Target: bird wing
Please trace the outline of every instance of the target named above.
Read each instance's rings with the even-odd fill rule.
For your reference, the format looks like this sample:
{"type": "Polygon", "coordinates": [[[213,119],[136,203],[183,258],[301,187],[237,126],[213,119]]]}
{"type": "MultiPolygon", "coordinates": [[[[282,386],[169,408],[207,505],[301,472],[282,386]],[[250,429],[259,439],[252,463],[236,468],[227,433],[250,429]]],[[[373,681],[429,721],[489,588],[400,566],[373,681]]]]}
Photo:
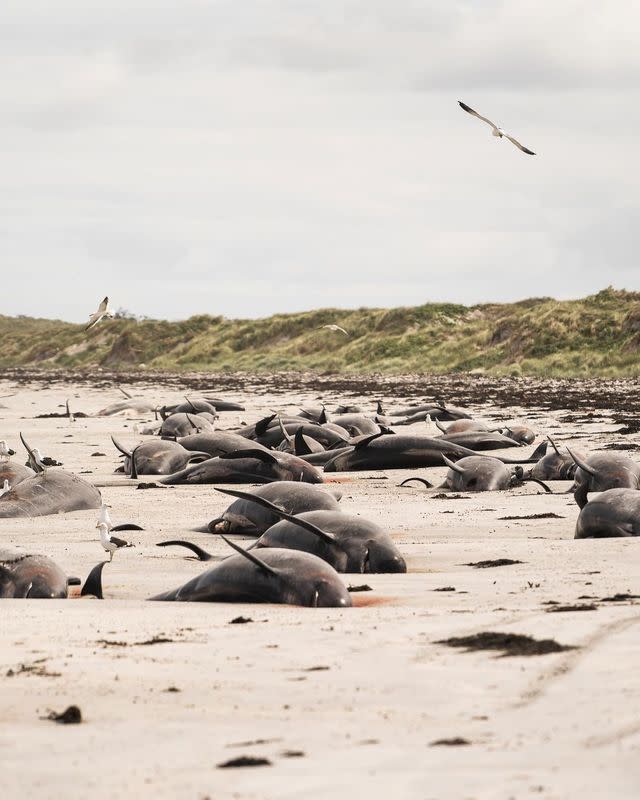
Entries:
{"type": "Polygon", "coordinates": [[[104,312],[107,310],[108,306],[109,300],[108,296],[103,299],[98,308],[99,313],[100,312],[104,312]]]}
{"type": "Polygon", "coordinates": [[[504,134],[507,139],[519,149],[524,153],[532,155],[536,155],[537,154],[524,146],[511,136],[507,134],[504,134]]]}
{"type": "Polygon", "coordinates": [[[349,336],[348,332],[343,328],[337,325],[333,328],[337,331],[339,331],[348,336],[349,336]]]}
{"type": "Polygon", "coordinates": [[[99,312],[96,312],[89,317],[89,322],[86,326],[84,330],[86,331],[93,327],[103,318],[103,314],[99,312]]]}
{"type": "Polygon", "coordinates": [[[119,538],[114,536],[110,535],[109,540],[119,548],[122,547],[127,547],[131,546],[131,544],[125,540],[119,538]]]}
{"type": "Polygon", "coordinates": [[[470,114],[476,117],[484,122],[488,124],[495,130],[498,130],[497,125],[487,118],[482,116],[474,110],[467,105],[461,101],[458,101],[461,108],[470,114]]]}

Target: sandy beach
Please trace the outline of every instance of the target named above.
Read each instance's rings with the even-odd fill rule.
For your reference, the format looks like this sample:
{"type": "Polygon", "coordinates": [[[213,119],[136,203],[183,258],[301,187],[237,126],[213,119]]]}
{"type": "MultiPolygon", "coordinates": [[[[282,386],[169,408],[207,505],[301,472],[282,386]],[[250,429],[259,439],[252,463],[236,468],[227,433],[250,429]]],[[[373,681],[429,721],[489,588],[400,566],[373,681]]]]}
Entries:
{"type": "MultiPolygon", "coordinates": [[[[25,458],[17,433],[99,487],[115,522],[136,522],[145,529],[127,534],[137,547],[118,552],[103,574],[105,601],[75,598],[47,602],[3,601],[0,619],[0,760],[4,798],[237,798],[243,800],[344,797],[501,800],[527,798],[636,798],[640,792],[640,607],[635,599],[606,600],[616,595],[640,594],[637,539],[573,540],[578,509],[565,482],[553,482],[553,496],[530,484],[511,491],[438,498],[418,485],[397,487],[411,473],[442,482],[446,469],[328,474],[343,492],[342,509],[377,521],[391,531],[409,566],[407,575],[344,575],[347,585],[369,584],[373,591],[353,593],[353,609],[310,609],[284,606],[145,602],[147,597],[180,584],[206,568],[177,548],[158,549],[155,542],[184,537],[219,555],[229,548],[215,536],[197,531],[230,503],[211,486],[175,487],[142,491],[130,478],[113,473],[119,462],[110,434],[132,444],[142,440],[133,430],[154,415],[95,417],[97,410],[123,397],[111,381],[72,383],[9,379],[0,382],[0,408],[0,435],[25,458]],[[484,631],[524,634],[572,647],[562,652],[527,657],[463,651],[437,642],[484,631]],[[72,703],[82,708],[83,724],[63,726],[42,719],[50,710],[61,711],[72,703]],[[269,765],[224,770],[218,765],[240,756],[265,757],[269,765]],[[89,417],[36,419],[36,415],[60,411],[66,399],[89,417]],[[470,563],[507,558],[521,563],[481,569],[470,563]],[[588,610],[552,613],[554,605],[594,606],[588,610]],[[552,513],[555,518],[504,519],[552,513]],[[250,619],[244,624],[230,624],[238,616],[250,619]]],[[[82,580],[104,556],[95,530],[96,510],[38,518],[0,520],[1,544],[47,555],[82,580]]],[[[591,417],[567,422],[570,408],[497,407],[487,390],[485,401],[468,404],[475,415],[530,423],[541,436],[548,433],[587,452],[622,439],[635,445],[639,434],[620,435],[611,409],[590,407],[591,417]]],[[[302,404],[317,403],[318,391],[260,380],[223,394],[246,405],[246,412],[222,412],[218,428],[253,422],[274,409],[296,412],[302,404]]],[[[183,388],[154,381],[135,385],[133,392],[155,403],[182,400],[183,388]]],[[[376,396],[346,397],[327,387],[321,393],[329,409],[346,398],[374,411],[376,396]]],[[[386,406],[399,405],[407,398],[387,390],[386,406]]]]}

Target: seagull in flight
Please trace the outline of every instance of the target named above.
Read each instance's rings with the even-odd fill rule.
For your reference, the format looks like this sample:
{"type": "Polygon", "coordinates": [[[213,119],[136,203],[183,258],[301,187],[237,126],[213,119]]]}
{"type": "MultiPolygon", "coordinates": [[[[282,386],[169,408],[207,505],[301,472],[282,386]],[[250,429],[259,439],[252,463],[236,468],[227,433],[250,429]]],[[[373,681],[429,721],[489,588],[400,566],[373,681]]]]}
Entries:
{"type": "Polygon", "coordinates": [[[86,331],[98,324],[103,318],[113,318],[114,314],[109,308],[109,298],[105,297],[100,304],[96,312],[89,316],[89,322],[84,330],[86,331]]]}
{"type": "Polygon", "coordinates": [[[114,552],[119,549],[125,547],[134,547],[134,544],[114,536],[110,533],[109,526],[106,522],[99,521],[96,526],[100,532],[100,540],[103,548],[110,556],[110,561],[112,561],[114,552]]]}
{"type": "Polygon", "coordinates": [[[500,138],[506,138],[521,151],[530,155],[537,155],[533,151],[524,146],[514,138],[508,134],[489,119],[480,115],[480,114],[461,101],[458,101],[461,108],[468,113],[476,117],[491,126],[492,130],[492,136],[500,138]]]}
{"type": "Polygon", "coordinates": [[[336,332],[340,332],[346,335],[347,336],[349,336],[349,333],[343,328],[335,324],[328,324],[321,326],[321,329],[327,329],[336,332]]]}

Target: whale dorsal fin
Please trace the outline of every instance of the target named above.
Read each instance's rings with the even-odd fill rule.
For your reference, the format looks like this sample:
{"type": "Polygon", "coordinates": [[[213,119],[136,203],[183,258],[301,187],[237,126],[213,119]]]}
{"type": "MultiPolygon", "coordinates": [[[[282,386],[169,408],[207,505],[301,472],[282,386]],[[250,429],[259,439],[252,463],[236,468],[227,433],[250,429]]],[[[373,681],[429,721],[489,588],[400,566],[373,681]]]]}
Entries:
{"type": "Polygon", "coordinates": [[[220,534],[221,538],[233,549],[248,560],[255,564],[259,569],[268,575],[278,578],[281,577],[277,571],[260,559],[251,553],[235,544],[221,533],[220,534]]]}
{"type": "Polygon", "coordinates": [[[132,454],[130,450],[126,449],[112,434],[111,439],[114,445],[119,452],[128,457],[131,457],[132,454]]]}
{"type": "Polygon", "coordinates": [[[94,596],[98,599],[103,600],[102,577],[102,571],[107,561],[103,561],[96,565],[89,574],[81,590],[81,596],[94,596]]]}

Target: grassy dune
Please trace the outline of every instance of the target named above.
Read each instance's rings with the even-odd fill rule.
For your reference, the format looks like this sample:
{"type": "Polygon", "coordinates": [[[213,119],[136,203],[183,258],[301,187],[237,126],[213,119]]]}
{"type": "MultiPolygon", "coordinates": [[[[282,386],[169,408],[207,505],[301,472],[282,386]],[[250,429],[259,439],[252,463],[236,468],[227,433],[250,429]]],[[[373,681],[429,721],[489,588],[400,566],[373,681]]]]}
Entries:
{"type": "Polygon", "coordinates": [[[103,323],[85,334],[81,326],[54,320],[0,316],[0,367],[84,368],[97,365],[112,369],[137,367],[158,370],[269,371],[300,369],[327,372],[439,373],[477,371],[500,375],[579,376],[630,376],[639,374],[638,359],[640,348],[640,294],[609,288],[583,299],[570,301],[536,298],[510,304],[484,304],[470,307],[452,304],[429,304],[391,309],[323,310],[274,316],[257,320],[237,320],[201,315],[177,322],[118,319],[103,323]],[[351,333],[350,337],[319,329],[322,324],[337,322],[351,333]]]}

